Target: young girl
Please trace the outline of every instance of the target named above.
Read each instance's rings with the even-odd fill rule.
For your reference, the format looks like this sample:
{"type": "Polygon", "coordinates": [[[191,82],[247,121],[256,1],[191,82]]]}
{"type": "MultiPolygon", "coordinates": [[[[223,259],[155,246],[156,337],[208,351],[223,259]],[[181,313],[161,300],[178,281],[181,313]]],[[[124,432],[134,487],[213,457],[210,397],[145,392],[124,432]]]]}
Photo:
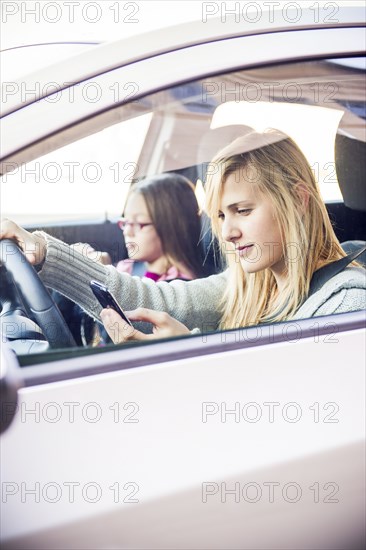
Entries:
{"type": "Polygon", "coordinates": [[[125,217],[118,223],[123,232],[126,245],[130,260],[124,260],[118,263],[117,267],[118,271],[133,274],[135,261],[145,262],[145,268],[144,276],[155,281],[170,281],[176,279],[190,280],[203,275],[203,257],[200,241],[201,226],[200,222],[199,207],[195,196],[193,184],[186,178],[177,174],[163,174],[142,181],[134,185],[129,195],[124,212],[125,217]]]}
{"type": "Polygon", "coordinates": [[[267,322],[324,315],[362,309],[366,301],[366,279],[364,269],[353,265],[333,277],[307,299],[310,282],[315,271],[345,255],[334,233],[312,172],[303,154],[292,140],[277,131],[261,133],[254,132],[233,142],[212,161],[211,176],[206,186],[207,206],[214,232],[220,240],[229,267],[224,273],[188,282],[178,281],[156,283],[119,273],[111,266],[104,266],[76,254],[70,259],[70,250],[67,245],[41,232],[31,234],[9,221],[4,222],[1,237],[16,238],[33,264],[45,260],[40,275],[45,284],[59,291],[78,303],[96,319],[100,315],[107,330],[114,342],[132,339],[149,339],[184,334],[195,328],[205,331],[217,328],[229,328],[267,322]],[[95,279],[107,285],[132,321],[145,321],[138,329],[126,330],[126,325],[113,310],[101,310],[89,289],[90,279],[95,279]],[[144,334],[150,331],[153,324],[153,334],[144,334]]]}
{"type": "MultiPolygon", "coordinates": [[[[134,183],[127,199],[123,218],[117,223],[123,232],[125,243],[130,259],[120,261],[117,265],[117,271],[148,278],[154,281],[190,280],[203,276],[203,252],[201,244],[201,218],[193,184],[186,178],[178,174],[163,174],[134,183]]],[[[56,293],[55,300],[69,326],[72,326],[72,332],[76,343],[85,345],[108,340],[97,324],[77,305],[56,293]]],[[[73,250],[78,250],[87,256],[97,254],[88,244],[73,245],[73,250]]],[[[110,257],[108,261],[101,261],[106,265],[111,264],[110,257]]],[[[98,255],[103,259],[103,254],[98,255]]]]}

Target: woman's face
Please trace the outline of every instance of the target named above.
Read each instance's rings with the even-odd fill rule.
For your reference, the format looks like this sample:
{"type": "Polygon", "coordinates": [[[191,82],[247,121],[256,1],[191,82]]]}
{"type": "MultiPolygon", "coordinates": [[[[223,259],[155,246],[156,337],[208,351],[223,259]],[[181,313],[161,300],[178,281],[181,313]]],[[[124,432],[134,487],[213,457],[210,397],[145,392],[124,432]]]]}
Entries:
{"type": "Polygon", "coordinates": [[[249,168],[248,171],[241,170],[230,174],[224,185],[222,194],[219,214],[222,236],[226,245],[226,251],[235,255],[235,261],[240,262],[242,269],[247,273],[254,273],[269,267],[277,278],[284,273],[285,263],[283,257],[282,239],[279,224],[276,218],[274,208],[270,199],[256,190],[256,184],[250,182],[251,173],[249,168]]]}
{"type": "MultiPolygon", "coordinates": [[[[135,225],[127,225],[124,231],[124,237],[129,257],[134,260],[139,261],[143,261],[151,263],[163,256],[162,244],[153,224],[140,228],[135,225]]],[[[139,193],[133,193],[128,200],[125,209],[125,219],[133,224],[140,223],[151,223],[151,219],[149,215],[144,197],[139,193]]]]}

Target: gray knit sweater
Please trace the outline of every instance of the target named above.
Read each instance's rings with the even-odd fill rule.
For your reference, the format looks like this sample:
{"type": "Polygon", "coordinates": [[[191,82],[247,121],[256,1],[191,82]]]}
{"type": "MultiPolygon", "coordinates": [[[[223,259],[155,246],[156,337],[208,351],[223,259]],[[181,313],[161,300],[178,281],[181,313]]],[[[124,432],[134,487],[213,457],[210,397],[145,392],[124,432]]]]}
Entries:
{"type": "MultiPolygon", "coordinates": [[[[217,328],[220,320],[219,304],[227,283],[227,271],[207,278],[190,281],[156,282],[146,279],[142,279],[118,272],[113,266],[105,266],[85,257],[62,242],[42,232],[41,235],[47,240],[47,254],[40,275],[45,285],[58,291],[78,304],[91,315],[98,320],[101,308],[89,287],[90,280],[96,280],[108,286],[124,310],[132,310],[138,307],[144,307],[160,311],[165,311],[191,329],[196,327],[205,332],[217,328]]],[[[317,292],[312,295],[299,309],[294,318],[298,319],[364,309],[366,308],[366,272],[363,268],[349,267],[331,279],[317,292]]],[[[147,324],[139,323],[138,328],[146,332],[151,330],[147,324]]]]}

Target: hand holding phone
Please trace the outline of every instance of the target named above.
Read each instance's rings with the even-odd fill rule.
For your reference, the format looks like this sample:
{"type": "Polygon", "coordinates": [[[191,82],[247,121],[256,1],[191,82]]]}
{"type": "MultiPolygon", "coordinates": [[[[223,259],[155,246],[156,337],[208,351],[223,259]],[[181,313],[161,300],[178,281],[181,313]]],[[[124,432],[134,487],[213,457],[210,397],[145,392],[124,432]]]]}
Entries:
{"type": "Polygon", "coordinates": [[[112,294],[110,292],[106,286],[96,281],[91,281],[90,286],[95,296],[103,308],[107,308],[109,307],[115,310],[122,318],[126,322],[132,327],[132,324],[123,311],[112,294]]]}

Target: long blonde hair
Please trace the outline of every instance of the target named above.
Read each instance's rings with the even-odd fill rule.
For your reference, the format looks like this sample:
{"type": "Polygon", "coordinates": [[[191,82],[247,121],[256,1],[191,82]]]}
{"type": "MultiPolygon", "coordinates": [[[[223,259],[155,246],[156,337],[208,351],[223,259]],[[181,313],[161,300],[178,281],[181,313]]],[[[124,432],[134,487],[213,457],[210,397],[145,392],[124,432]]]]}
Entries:
{"type": "Polygon", "coordinates": [[[263,133],[253,132],[237,139],[218,153],[211,163],[206,184],[206,207],[212,221],[212,229],[222,246],[224,253],[230,249],[230,243],[225,243],[221,236],[218,214],[224,186],[229,175],[235,173],[240,174],[254,171],[257,176],[252,183],[256,192],[262,193],[271,199],[282,236],[282,249],[287,271],[287,282],[278,294],[275,278],[269,268],[253,273],[245,273],[234,254],[226,254],[229,271],[228,285],[221,304],[222,313],[221,328],[231,328],[273,321],[281,321],[291,318],[307,296],[312,275],[318,268],[346,255],[342,249],[334,231],[312,171],[304,155],[292,139],[277,130],[268,130],[263,133]],[[300,208],[300,189],[308,196],[307,208],[300,208]],[[296,258],[292,257],[295,250],[296,258]]]}

